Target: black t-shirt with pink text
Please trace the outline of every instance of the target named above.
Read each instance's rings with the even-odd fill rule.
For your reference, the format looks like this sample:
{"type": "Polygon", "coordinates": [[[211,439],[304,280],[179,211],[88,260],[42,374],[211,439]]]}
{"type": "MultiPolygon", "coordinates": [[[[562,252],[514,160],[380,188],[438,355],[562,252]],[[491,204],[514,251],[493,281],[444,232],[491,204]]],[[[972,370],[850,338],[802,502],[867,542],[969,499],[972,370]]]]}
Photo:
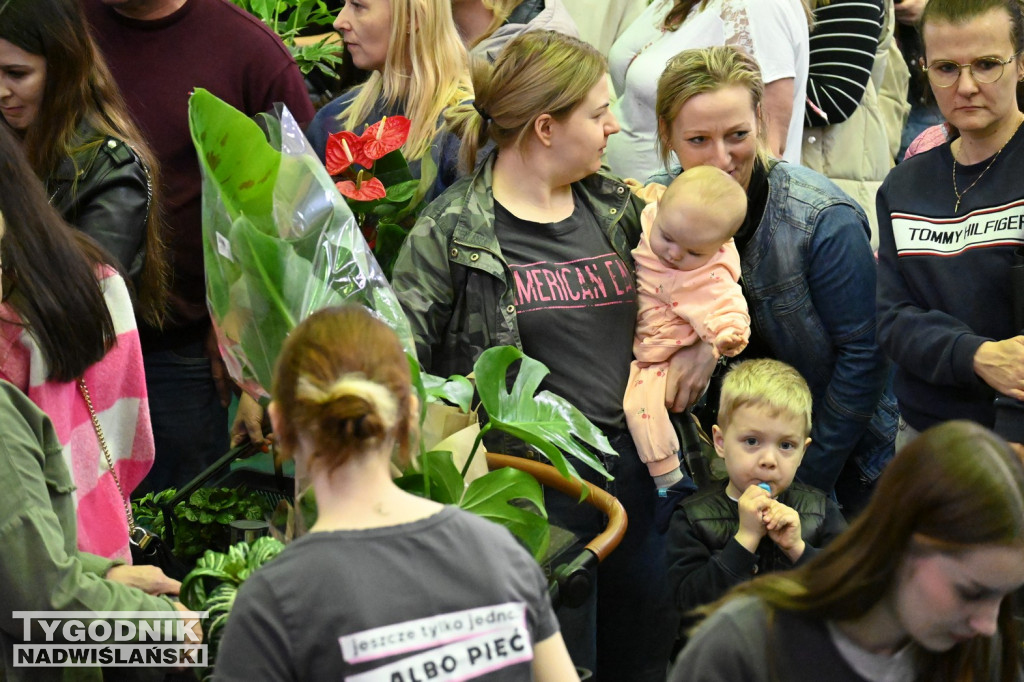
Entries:
{"type": "Polygon", "coordinates": [[[518,218],[495,202],[495,230],[502,253],[512,272],[518,329],[525,354],[544,363],[551,371],[541,387],[567,399],[599,427],[624,428],[622,400],[628,378],[637,308],[635,281],[626,263],[618,256],[582,198],[574,195],[576,210],[569,218],[555,223],[536,223],[518,218]]]}

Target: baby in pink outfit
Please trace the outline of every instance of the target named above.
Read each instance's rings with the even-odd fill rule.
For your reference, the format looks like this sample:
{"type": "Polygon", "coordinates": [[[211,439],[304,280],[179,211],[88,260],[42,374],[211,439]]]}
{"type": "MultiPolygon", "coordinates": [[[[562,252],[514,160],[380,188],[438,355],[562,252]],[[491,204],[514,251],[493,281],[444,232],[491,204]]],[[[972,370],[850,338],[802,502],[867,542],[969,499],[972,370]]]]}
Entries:
{"type": "Polygon", "coordinates": [[[640,456],[660,489],[680,481],[679,446],[665,403],[668,360],[678,349],[704,340],[713,346],[717,356],[733,356],[745,349],[750,334],[748,309],[739,285],[740,261],[732,237],[745,219],[747,204],[745,191],[725,172],[710,166],[697,166],[679,175],[668,188],[648,186],[642,194],[652,202],[642,213],[643,233],[638,247],[632,251],[636,266],[639,310],[633,347],[634,357],[624,399],[626,420],[640,456]]]}

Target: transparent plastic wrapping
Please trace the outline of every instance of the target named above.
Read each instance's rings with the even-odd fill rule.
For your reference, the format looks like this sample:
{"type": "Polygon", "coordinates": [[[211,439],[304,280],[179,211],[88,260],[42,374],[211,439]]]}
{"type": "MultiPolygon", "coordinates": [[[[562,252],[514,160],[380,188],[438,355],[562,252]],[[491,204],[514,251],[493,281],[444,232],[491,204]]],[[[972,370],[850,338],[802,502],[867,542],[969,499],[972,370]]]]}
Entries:
{"type": "Polygon", "coordinates": [[[360,231],[351,212],[290,113],[283,106],[274,116],[262,116],[261,126],[205,90],[197,89],[189,101],[191,135],[198,152],[202,177],[202,225],[208,305],[222,355],[232,378],[246,391],[262,401],[269,397],[274,365],[286,335],[308,315],[325,307],[355,302],[373,310],[397,332],[407,351],[415,352],[408,323],[391,288],[360,231]]]}

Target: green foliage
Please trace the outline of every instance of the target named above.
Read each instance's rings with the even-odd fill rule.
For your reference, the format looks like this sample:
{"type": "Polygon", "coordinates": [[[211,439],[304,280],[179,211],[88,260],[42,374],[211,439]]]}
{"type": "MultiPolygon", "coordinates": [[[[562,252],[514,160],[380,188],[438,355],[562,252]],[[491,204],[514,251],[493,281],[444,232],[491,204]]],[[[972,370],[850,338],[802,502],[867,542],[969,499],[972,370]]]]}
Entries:
{"type": "Polygon", "coordinates": [[[338,42],[328,43],[326,37],[314,44],[297,45],[296,40],[304,29],[311,26],[320,28],[319,33],[330,33],[334,17],[322,0],[230,0],[235,4],[258,18],[275,32],[289,49],[303,74],[308,74],[315,68],[331,78],[339,78],[336,69],[344,61],[340,55],[342,48],[338,42]]]}
{"type": "MultiPolygon", "coordinates": [[[[537,392],[537,388],[549,371],[541,362],[531,359],[512,346],[500,346],[485,351],[474,364],[476,389],[489,418],[472,448],[471,461],[484,435],[493,428],[511,434],[540,450],[564,477],[579,478],[579,474],[562,452],[567,452],[606,477],[611,478],[600,461],[583,444],[609,454],[615,454],[605,436],[577,409],[564,399],[547,391],[537,392]],[[520,364],[512,388],[507,388],[509,369],[516,361],[520,364]]],[[[545,555],[551,537],[540,484],[530,474],[509,468],[492,471],[466,486],[463,478],[470,465],[469,460],[461,472],[456,467],[451,453],[439,451],[422,452],[417,467],[406,472],[397,482],[404,489],[445,504],[453,504],[503,525],[516,535],[538,560],[545,555]]],[[[470,412],[474,389],[467,377],[455,376],[444,379],[421,372],[415,358],[409,357],[412,382],[421,406],[420,425],[424,420],[428,403],[441,399],[456,405],[464,412],[470,412]]]]}
{"type": "MultiPolygon", "coordinates": [[[[174,538],[173,552],[177,558],[187,564],[191,564],[208,549],[226,549],[230,541],[230,522],[241,519],[262,520],[273,510],[271,503],[258,494],[241,486],[234,488],[201,488],[175,506],[171,514],[174,538]]],[[[176,489],[172,488],[156,493],[149,493],[145,496],[132,502],[133,512],[137,524],[167,539],[165,524],[161,508],[176,495],[176,489]]]]}
{"type": "Polygon", "coordinates": [[[587,444],[606,454],[616,455],[604,434],[567,400],[548,391],[536,391],[549,370],[544,364],[527,356],[513,346],[497,346],[484,351],[473,366],[477,389],[482,404],[488,415],[488,422],[481,431],[481,439],[488,430],[496,429],[510,434],[537,448],[565,478],[579,478],[579,474],[562,452],[569,453],[608,479],[612,478],[603,465],[583,444],[587,444]],[[507,388],[507,376],[510,366],[519,360],[519,366],[512,389],[507,388]]]}
{"type": "MultiPolygon", "coordinates": [[[[208,611],[209,615],[204,624],[204,643],[209,644],[208,661],[214,661],[221,637],[240,585],[255,571],[280,553],[285,548],[282,542],[270,537],[263,537],[256,540],[252,545],[242,542],[228,548],[224,553],[207,550],[182,582],[180,596],[181,600],[188,608],[198,611],[208,611]]],[[[211,679],[213,667],[204,670],[203,679],[211,679]]]]}
{"type": "Polygon", "coordinates": [[[199,488],[187,500],[180,503],[174,508],[175,540],[174,549],[175,555],[188,564],[210,548],[226,548],[230,541],[230,523],[237,519],[261,520],[273,510],[271,504],[258,494],[242,487],[234,488],[199,488]]]}
{"type": "Polygon", "coordinates": [[[398,333],[407,348],[412,348],[411,333],[399,305],[357,231],[351,228],[351,213],[318,159],[310,154],[281,153],[269,144],[262,129],[246,116],[204,89],[197,88],[189,103],[190,126],[203,173],[203,239],[208,299],[222,352],[232,377],[252,395],[269,395],[274,367],[284,339],[300,320],[323,307],[357,302],[374,310],[398,333]]]}

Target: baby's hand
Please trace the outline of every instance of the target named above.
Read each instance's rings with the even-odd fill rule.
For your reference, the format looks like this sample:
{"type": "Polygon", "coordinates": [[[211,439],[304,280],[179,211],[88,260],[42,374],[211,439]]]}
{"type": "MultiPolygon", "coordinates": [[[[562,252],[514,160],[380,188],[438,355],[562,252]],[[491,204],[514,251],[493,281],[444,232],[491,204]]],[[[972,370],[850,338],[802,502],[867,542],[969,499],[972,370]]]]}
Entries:
{"type": "Polygon", "coordinates": [[[721,356],[732,357],[740,353],[746,347],[747,342],[742,335],[736,332],[724,333],[718,336],[715,342],[716,348],[721,356]]]}
{"type": "Polygon", "coordinates": [[[801,524],[799,514],[793,509],[774,499],[769,506],[762,512],[762,516],[768,536],[787,556],[794,563],[802,556],[805,546],[801,532],[801,524]]]}
{"type": "Polygon", "coordinates": [[[755,552],[758,545],[767,532],[766,525],[763,520],[763,513],[770,507],[772,500],[768,492],[755,485],[751,485],[741,496],[738,501],[740,527],[735,536],[736,540],[751,553],[755,552]]]}

